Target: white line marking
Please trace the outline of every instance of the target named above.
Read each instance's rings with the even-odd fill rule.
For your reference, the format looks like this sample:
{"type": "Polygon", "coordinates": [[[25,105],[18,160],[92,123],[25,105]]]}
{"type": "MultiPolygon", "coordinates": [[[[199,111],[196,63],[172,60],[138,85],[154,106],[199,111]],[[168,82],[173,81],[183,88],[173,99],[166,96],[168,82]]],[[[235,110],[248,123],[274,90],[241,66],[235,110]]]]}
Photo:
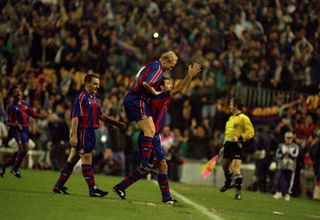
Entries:
{"type": "MultiPolygon", "coordinates": [[[[174,195],[174,197],[175,197],[187,204],[191,205],[192,206],[199,211],[207,216],[211,219],[216,220],[223,220],[223,218],[207,210],[208,209],[200,205],[193,202],[189,199],[179,193],[175,191],[170,188],[170,193],[174,195]]],[[[152,182],[157,185],[158,185],[157,181],[153,180],[152,182]]]]}

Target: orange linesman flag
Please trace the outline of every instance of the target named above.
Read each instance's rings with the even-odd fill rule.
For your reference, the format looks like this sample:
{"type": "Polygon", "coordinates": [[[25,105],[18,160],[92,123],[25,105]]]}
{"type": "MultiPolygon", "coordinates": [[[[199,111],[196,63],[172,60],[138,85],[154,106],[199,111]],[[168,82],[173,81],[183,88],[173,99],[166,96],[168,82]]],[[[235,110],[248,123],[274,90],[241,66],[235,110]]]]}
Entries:
{"type": "Polygon", "coordinates": [[[200,168],[200,173],[203,179],[207,179],[209,175],[213,172],[215,166],[220,156],[218,153],[216,156],[215,156],[206,163],[200,168]]]}

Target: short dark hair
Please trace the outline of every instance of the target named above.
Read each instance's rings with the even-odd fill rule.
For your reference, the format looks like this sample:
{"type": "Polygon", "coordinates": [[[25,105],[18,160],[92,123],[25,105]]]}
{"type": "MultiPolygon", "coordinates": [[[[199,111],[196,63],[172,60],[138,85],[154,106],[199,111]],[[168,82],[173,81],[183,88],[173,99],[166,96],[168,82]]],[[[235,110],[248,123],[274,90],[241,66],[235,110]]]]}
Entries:
{"type": "Polygon", "coordinates": [[[92,79],[94,78],[98,78],[99,79],[98,75],[90,73],[91,74],[87,74],[84,79],[84,83],[86,84],[91,83],[92,79]]]}
{"type": "Polygon", "coordinates": [[[242,110],[244,105],[243,100],[241,98],[237,97],[233,98],[232,101],[233,105],[239,109],[240,110],[242,110]]]}

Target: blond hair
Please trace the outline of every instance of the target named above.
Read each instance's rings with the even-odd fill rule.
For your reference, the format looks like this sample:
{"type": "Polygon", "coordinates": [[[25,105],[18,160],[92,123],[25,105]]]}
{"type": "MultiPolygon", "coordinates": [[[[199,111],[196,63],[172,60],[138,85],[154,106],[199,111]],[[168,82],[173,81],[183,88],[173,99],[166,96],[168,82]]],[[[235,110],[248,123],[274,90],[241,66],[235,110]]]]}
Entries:
{"type": "Polygon", "coordinates": [[[178,58],[176,54],[174,54],[176,53],[172,51],[168,51],[164,53],[160,56],[160,61],[167,60],[172,60],[170,59],[174,60],[177,60],[178,58]]]}

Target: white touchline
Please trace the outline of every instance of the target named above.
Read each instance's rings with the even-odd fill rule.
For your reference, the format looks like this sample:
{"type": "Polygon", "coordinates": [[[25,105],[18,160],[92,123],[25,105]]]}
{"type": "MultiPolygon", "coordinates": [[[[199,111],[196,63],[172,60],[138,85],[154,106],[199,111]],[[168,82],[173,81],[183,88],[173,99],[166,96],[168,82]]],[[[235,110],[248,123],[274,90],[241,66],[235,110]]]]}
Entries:
{"type": "MultiPolygon", "coordinates": [[[[177,198],[185,203],[186,203],[192,206],[199,211],[207,216],[211,219],[216,220],[223,220],[223,218],[209,211],[204,207],[193,202],[189,199],[179,193],[175,191],[170,188],[170,193],[171,193],[177,198]]],[[[158,185],[157,181],[155,181],[153,180],[152,182],[157,185],[158,185]]]]}

